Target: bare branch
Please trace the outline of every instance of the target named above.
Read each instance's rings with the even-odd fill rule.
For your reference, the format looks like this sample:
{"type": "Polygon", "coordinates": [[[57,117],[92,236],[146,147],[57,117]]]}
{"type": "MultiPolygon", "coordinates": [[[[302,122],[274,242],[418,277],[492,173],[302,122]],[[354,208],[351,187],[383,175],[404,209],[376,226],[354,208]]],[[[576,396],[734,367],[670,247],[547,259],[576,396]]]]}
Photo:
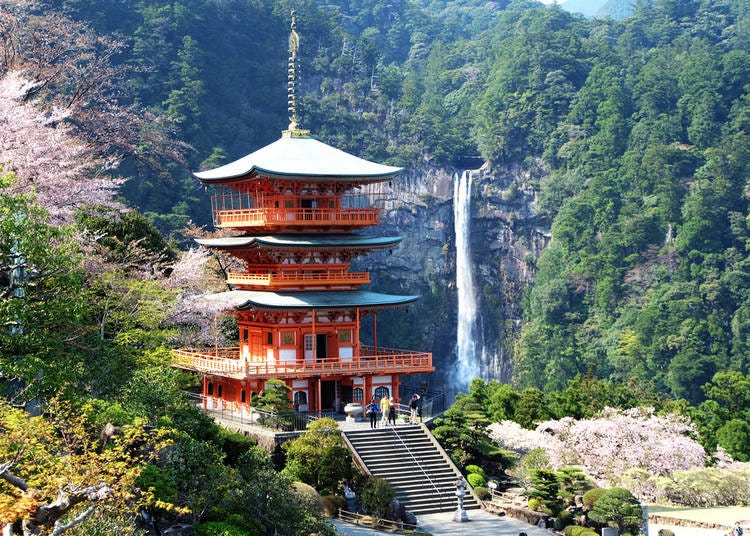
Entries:
{"type": "Polygon", "coordinates": [[[0,464],[0,478],[4,480],[16,488],[22,491],[27,491],[28,485],[25,480],[9,472],[8,469],[13,465],[13,461],[0,464]]]}
{"type": "Polygon", "coordinates": [[[92,505],[79,515],[66,524],[61,524],[59,521],[55,523],[55,527],[50,536],[58,536],[62,534],[71,528],[81,523],[91,516],[98,506],[96,504],[92,504],[92,505]]]}

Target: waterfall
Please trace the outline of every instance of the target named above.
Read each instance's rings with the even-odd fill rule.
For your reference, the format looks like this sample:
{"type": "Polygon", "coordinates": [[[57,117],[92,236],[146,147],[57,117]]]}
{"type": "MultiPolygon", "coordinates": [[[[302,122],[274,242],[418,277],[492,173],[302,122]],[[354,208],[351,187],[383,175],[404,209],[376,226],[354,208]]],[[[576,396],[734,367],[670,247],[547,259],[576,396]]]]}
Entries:
{"type": "Polygon", "coordinates": [[[458,295],[457,328],[456,361],[451,388],[466,393],[472,379],[481,375],[481,357],[477,350],[482,348],[476,328],[476,300],[471,261],[470,240],[471,232],[470,217],[472,173],[465,170],[461,175],[454,175],[454,193],[453,197],[456,250],[456,283],[458,295]]]}

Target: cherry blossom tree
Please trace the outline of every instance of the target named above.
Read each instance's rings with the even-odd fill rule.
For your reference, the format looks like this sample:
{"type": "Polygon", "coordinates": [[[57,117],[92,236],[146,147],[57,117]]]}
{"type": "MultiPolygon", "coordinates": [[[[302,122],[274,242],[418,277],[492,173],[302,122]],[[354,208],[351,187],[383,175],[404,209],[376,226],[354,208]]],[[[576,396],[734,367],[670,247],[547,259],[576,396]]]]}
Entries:
{"type": "Polygon", "coordinates": [[[19,192],[35,191],[38,203],[49,211],[52,224],[68,223],[75,209],[87,205],[113,204],[115,196],[124,179],[119,176],[118,167],[124,159],[134,159],[143,165],[159,166],[163,160],[181,162],[185,147],[172,138],[172,130],[164,118],[160,118],[127,102],[124,80],[127,73],[126,67],[114,64],[113,60],[125,45],[121,40],[96,35],[84,23],[72,20],[35,0],[16,2],[0,0],[0,165],[19,178],[13,189],[19,192]]]}
{"type": "Polygon", "coordinates": [[[588,474],[603,482],[616,482],[618,477],[631,468],[642,468],[654,475],[668,474],[674,471],[705,466],[707,455],[703,448],[694,438],[696,430],[686,417],[673,414],[657,416],[651,408],[636,408],[624,410],[606,408],[597,418],[582,420],[567,418],[539,423],[536,430],[547,433],[559,440],[548,452],[554,466],[575,465],[583,467],[588,474]]]}
{"type": "Polygon", "coordinates": [[[705,466],[707,458],[705,450],[694,438],[696,434],[695,428],[687,418],[677,415],[656,415],[651,408],[637,408],[625,410],[607,408],[595,418],[578,420],[570,418],[540,422],[534,431],[525,431],[518,424],[507,422],[491,425],[491,437],[501,445],[522,455],[536,448],[545,448],[552,467],[578,466],[605,486],[616,482],[631,469],[641,469],[652,476],[665,475],[676,471],[705,466]]]}

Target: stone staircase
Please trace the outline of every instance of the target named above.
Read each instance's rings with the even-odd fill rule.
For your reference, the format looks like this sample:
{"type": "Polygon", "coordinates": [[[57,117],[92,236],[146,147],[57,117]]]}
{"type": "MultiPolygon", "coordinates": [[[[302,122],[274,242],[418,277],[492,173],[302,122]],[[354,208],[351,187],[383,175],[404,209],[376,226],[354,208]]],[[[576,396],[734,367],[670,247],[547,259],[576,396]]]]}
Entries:
{"type": "MultiPolygon", "coordinates": [[[[422,514],[453,511],[457,510],[456,482],[461,475],[426,427],[412,424],[368,430],[352,430],[342,432],[357,464],[371,475],[385,479],[390,483],[396,493],[396,497],[405,508],[417,515],[422,514]]],[[[468,510],[480,508],[480,503],[468,487],[464,499],[464,508],[468,510]]]]}

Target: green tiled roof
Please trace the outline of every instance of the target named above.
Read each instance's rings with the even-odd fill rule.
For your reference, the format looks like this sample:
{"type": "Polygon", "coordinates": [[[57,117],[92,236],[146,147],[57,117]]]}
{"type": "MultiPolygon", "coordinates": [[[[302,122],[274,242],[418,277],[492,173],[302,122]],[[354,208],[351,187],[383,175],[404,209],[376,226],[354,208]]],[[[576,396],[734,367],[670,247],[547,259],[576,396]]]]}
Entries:
{"type": "Polygon", "coordinates": [[[377,293],[365,291],[324,291],[302,292],[278,292],[234,290],[214,295],[210,299],[218,300],[230,307],[241,309],[282,310],[302,310],[319,309],[366,308],[384,309],[405,306],[417,300],[419,296],[403,296],[377,293]]]}
{"type": "Polygon", "coordinates": [[[205,183],[215,183],[230,182],[247,177],[262,176],[276,178],[304,178],[310,180],[343,180],[362,179],[387,180],[403,171],[403,168],[388,166],[368,161],[352,155],[309,137],[294,137],[286,136],[248,155],[226,165],[214,169],[193,173],[196,177],[205,183]]]}
{"type": "Polygon", "coordinates": [[[351,234],[343,235],[311,234],[303,234],[295,235],[290,234],[286,235],[277,235],[217,238],[209,239],[196,239],[197,243],[209,248],[226,249],[234,249],[252,247],[252,246],[282,248],[362,248],[371,249],[388,247],[399,243],[403,239],[399,237],[380,237],[351,234]]]}

